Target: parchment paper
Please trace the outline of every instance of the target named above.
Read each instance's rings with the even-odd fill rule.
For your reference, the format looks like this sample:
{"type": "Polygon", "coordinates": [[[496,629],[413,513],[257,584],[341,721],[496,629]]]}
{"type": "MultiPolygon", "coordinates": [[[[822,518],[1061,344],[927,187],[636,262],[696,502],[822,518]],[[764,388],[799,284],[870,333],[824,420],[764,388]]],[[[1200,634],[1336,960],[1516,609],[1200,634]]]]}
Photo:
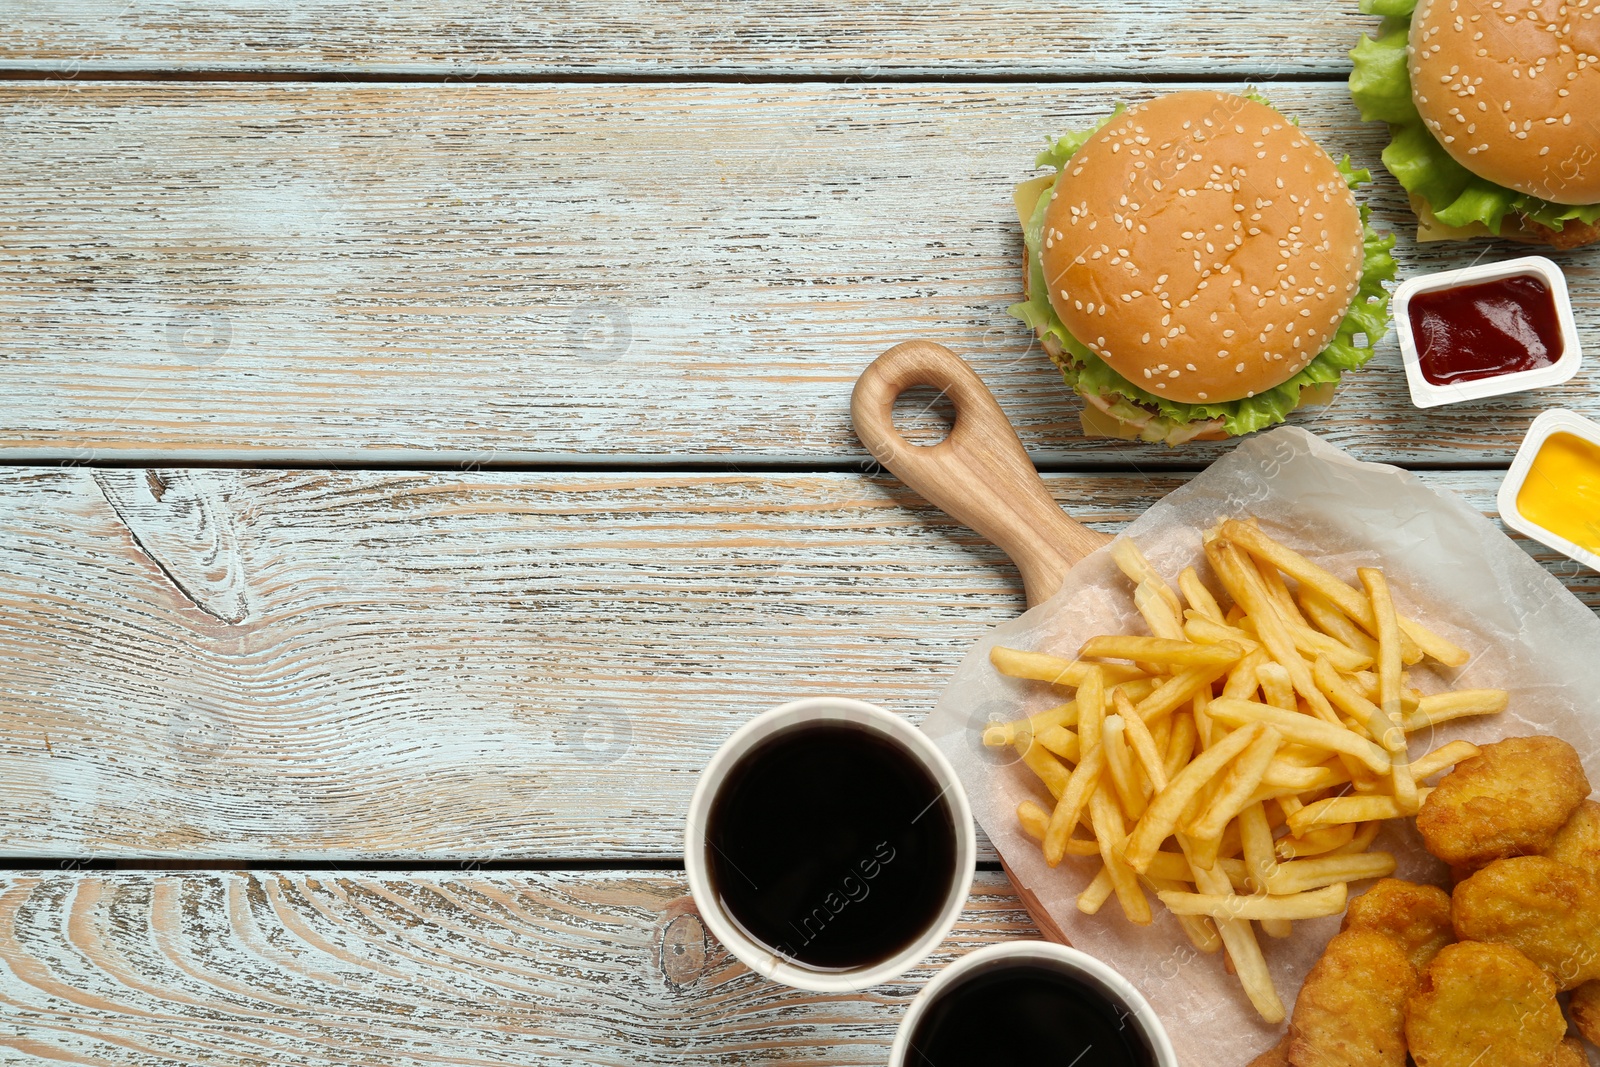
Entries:
{"type": "MultiPolygon", "coordinates": [[[[1360,462],[1305,430],[1286,427],[1251,439],[1149,510],[1125,531],[1172,584],[1183,567],[1194,564],[1211,587],[1218,590],[1201,551],[1200,534],[1220,517],[1257,516],[1267,531],[1353,583],[1357,566],[1378,565],[1389,576],[1399,608],[1475,654],[1459,672],[1412,669],[1413,683],[1426,692],[1465,687],[1504,687],[1513,694],[1506,714],[1458,721],[1413,739],[1413,757],[1459,736],[1478,743],[1516,734],[1549,733],[1564,737],[1582,753],[1592,782],[1600,777],[1600,620],[1494,525],[1451,493],[1433,491],[1403,469],[1360,462]]],[[[924,727],[951,760],[970,796],[975,815],[1018,879],[1035,891],[1075,946],[1110,963],[1141,989],[1165,1024],[1185,1067],[1245,1067],[1252,1057],[1276,1043],[1284,1028],[1263,1025],[1218,955],[1201,955],[1192,948],[1176,922],[1151,898],[1158,920],[1146,929],[1127,923],[1113,897],[1096,917],[1078,913],[1074,900],[1099,864],[1070,856],[1053,871],[1017,826],[1014,810],[1022,799],[1050,800],[1010,750],[990,751],[980,741],[984,726],[1054,706],[1063,698],[1046,685],[1001,677],[987,659],[996,644],[1072,657],[1086,638],[1101,633],[1147,633],[1127,583],[1104,548],[1077,565],[1054,598],[988,633],[963,661],[924,727]]],[[[1290,1010],[1305,975],[1340,922],[1330,918],[1298,923],[1287,941],[1259,936],[1280,995],[1290,1010]]],[[[1396,853],[1400,877],[1449,885],[1444,866],[1425,854],[1412,824],[1395,822],[1372,847],[1396,853]]]]}

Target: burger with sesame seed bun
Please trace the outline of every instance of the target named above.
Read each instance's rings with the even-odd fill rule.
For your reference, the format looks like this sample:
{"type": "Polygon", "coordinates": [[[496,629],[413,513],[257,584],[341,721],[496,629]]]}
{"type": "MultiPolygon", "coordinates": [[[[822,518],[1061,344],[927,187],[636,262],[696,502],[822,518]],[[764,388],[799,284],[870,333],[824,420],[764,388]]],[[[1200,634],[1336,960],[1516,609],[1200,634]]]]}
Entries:
{"type": "Polygon", "coordinates": [[[1275,424],[1302,403],[1326,402],[1342,372],[1365,364],[1388,325],[1388,296],[1381,283],[1395,275],[1391,237],[1373,233],[1351,189],[1370,176],[1335,161],[1287,119],[1259,98],[1207,91],[1173,93],[1113,114],[1095,129],[1063,138],[1038,158],[1056,171],[1018,187],[1016,198],[1027,250],[1026,300],[1010,311],[1033,328],[1067,382],[1085,401],[1083,423],[1086,434],[1176,444],[1242,435],[1275,424]]]}
{"type": "Polygon", "coordinates": [[[1376,39],[1363,37],[1351,54],[1354,64],[1348,84],[1364,119],[1387,121],[1392,132],[1382,161],[1405,188],[1418,215],[1420,241],[1495,235],[1565,249],[1600,241],[1600,0],[1361,0],[1362,12],[1386,16],[1376,39]]]}

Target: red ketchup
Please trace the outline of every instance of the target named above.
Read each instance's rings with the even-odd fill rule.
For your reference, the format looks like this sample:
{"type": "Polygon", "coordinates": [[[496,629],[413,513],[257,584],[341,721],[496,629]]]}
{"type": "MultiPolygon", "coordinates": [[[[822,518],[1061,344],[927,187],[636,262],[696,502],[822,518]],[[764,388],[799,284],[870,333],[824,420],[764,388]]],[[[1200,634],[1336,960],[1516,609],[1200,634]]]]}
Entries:
{"type": "Polygon", "coordinates": [[[1495,281],[1418,293],[1409,301],[1409,316],[1423,376],[1433,385],[1449,385],[1551,366],[1562,357],[1562,345],[1556,300],[1542,279],[1532,275],[1520,275],[1495,281]]]}

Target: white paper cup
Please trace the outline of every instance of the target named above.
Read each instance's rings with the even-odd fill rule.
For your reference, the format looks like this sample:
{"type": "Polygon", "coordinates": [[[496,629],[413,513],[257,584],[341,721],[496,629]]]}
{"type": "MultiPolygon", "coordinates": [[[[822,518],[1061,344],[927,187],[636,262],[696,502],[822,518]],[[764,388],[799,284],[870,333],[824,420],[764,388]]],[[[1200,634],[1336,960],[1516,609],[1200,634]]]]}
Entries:
{"type": "Polygon", "coordinates": [[[858,700],[825,697],[800,700],[766,711],[741,727],[721,745],[702,773],[690,803],[685,840],[685,864],[690,890],[704,924],[738,960],[766,978],[800,989],[819,992],[855,991],[894,979],[917,964],[943,940],[953,926],[970,892],[976,847],[974,826],[968,800],[951,764],[925,734],[895,714],[858,700]],[[819,722],[845,723],[865,727],[889,739],[920,763],[939,785],[950,806],[955,836],[954,873],[940,914],[916,941],[894,956],[875,965],[847,970],[815,970],[786,958],[745,935],[723,907],[712,885],[707,861],[706,822],[718,791],[732,767],[758,744],[779,731],[802,724],[819,722]]]}
{"type": "Polygon", "coordinates": [[[914,999],[898,1028],[890,1056],[890,1067],[922,1067],[911,1054],[910,1040],[924,1014],[947,991],[962,982],[983,973],[1002,970],[1022,964],[1044,966],[1071,976],[1084,984],[1103,993],[1121,1013],[1126,1025],[1135,1029],[1152,1053],[1155,1067],[1179,1067],[1176,1054],[1161,1023],[1147,1001],[1129,981],[1105,963],[1074,948],[1043,941],[1019,941],[985,947],[959,959],[939,973],[914,999]]]}

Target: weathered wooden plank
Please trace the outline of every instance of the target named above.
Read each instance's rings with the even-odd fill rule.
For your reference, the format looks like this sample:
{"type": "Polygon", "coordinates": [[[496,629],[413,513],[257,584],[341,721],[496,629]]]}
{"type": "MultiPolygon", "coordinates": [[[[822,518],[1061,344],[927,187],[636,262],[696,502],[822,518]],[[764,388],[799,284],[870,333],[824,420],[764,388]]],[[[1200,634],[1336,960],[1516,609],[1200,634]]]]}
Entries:
{"type": "MultiPolygon", "coordinates": [[[[1082,125],[1147,85],[823,85],[285,86],[14,83],[0,88],[0,241],[0,394],[7,396],[0,459],[352,463],[691,462],[708,458],[814,462],[861,454],[847,421],[847,395],[861,368],[889,345],[912,336],[933,337],[970,356],[1041,461],[1061,465],[1202,463],[1224,446],[1167,448],[1080,440],[1075,401],[1005,308],[1020,288],[1020,243],[1009,194],[1046,135],[1082,125]]],[[[1536,411],[1557,401],[1600,416],[1600,363],[1560,390],[1420,412],[1410,406],[1393,340],[1331,407],[1300,420],[1369,459],[1504,464],[1536,411]]],[[[1332,149],[1375,165],[1384,134],[1359,120],[1339,84],[1278,83],[1271,93],[1332,149]]],[[[1600,320],[1600,252],[1565,257],[1582,328],[1600,320]]],[[[1513,254],[1511,246],[1418,247],[1401,239],[1407,271],[1513,254]]],[[[1387,176],[1374,195],[1380,225],[1400,227],[1410,216],[1387,176]]]]}
{"type": "Polygon", "coordinates": [[[208,5],[188,0],[78,0],[45,5],[9,3],[0,30],[0,66],[54,72],[151,70],[391,73],[457,76],[775,74],[795,76],[1076,76],[1230,72],[1255,77],[1344,70],[1360,18],[1351,2],[1305,4],[1291,19],[1261,0],[1119,3],[1096,0],[1050,10],[1012,0],[883,0],[851,5],[819,5],[787,0],[652,3],[647,0],[529,5],[497,0],[461,7],[435,2],[397,6],[350,0],[286,3],[240,0],[208,5]]]}
{"type": "MultiPolygon", "coordinates": [[[[679,854],[683,814],[697,774],[718,742],[753,713],[788,699],[824,693],[859,696],[918,718],[933,706],[947,676],[982,630],[1022,610],[1018,579],[995,551],[888,480],[861,476],[638,476],[14,469],[0,472],[0,782],[0,854],[267,859],[667,858],[679,854]]],[[[1052,475],[1052,492],[1077,517],[1113,531],[1187,476],[1052,475]]],[[[1496,473],[1427,474],[1492,510],[1496,473]]],[[[1600,576],[1536,552],[1589,605],[1600,607],[1600,576]]]]}
{"type": "Polygon", "coordinates": [[[0,1063],[75,1063],[154,1067],[174,1064],[399,1065],[589,1064],[600,1065],[803,1063],[839,1066],[881,1064],[906,1003],[940,966],[986,943],[1039,936],[1002,874],[981,871],[957,928],[928,962],[897,981],[859,994],[819,995],[788,990],[755,976],[725,952],[691,911],[682,874],[619,872],[376,875],[323,872],[10,874],[0,877],[0,1063]]]}

